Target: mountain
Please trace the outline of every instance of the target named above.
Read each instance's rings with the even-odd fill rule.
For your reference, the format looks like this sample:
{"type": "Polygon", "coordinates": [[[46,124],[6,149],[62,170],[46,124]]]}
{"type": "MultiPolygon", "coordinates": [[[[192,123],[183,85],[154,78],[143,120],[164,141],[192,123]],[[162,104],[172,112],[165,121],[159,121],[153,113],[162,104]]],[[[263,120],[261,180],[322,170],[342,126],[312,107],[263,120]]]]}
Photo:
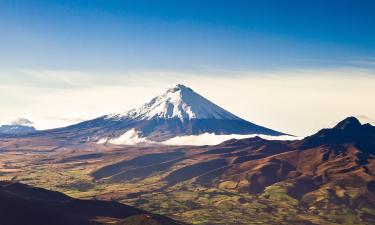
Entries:
{"type": "MultiPolygon", "coordinates": [[[[257,137],[242,139],[231,139],[217,145],[207,146],[192,146],[142,145],[128,146],[100,145],[86,142],[67,144],[57,139],[51,139],[50,136],[20,137],[12,139],[0,139],[0,179],[11,179],[60,191],[76,197],[118,201],[149,212],[166,215],[174,219],[192,224],[242,224],[251,224],[254,220],[258,224],[292,224],[315,225],[322,224],[335,225],[342,224],[371,225],[375,223],[375,127],[369,124],[361,124],[355,117],[348,117],[333,127],[324,129],[301,140],[267,140],[257,137]]],[[[73,135],[69,130],[67,134],[73,135]]]]}
{"type": "Polygon", "coordinates": [[[122,225],[175,225],[182,224],[166,217],[148,213],[142,210],[115,202],[92,200],[79,200],[71,198],[61,193],[33,187],[19,183],[0,181],[0,220],[2,225],[90,225],[103,225],[107,224],[122,225]]]}
{"type": "MultiPolygon", "coordinates": [[[[225,142],[219,145],[192,149],[185,151],[183,155],[180,149],[169,153],[167,157],[161,157],[156,154],[144,155],[110,164],[98,169],[91,174],[96,180],[111,182],[131,182],[138,179],[142,180],[149,179],[154,181],[160,178],[160,185],[164,184],[164,187],[142,193],[139,202],[155,201],[155,191],[159,191],[162,197],[164,189],[171,192],[168,200],[171,206],[176,199],[174,196],[181,192],[188,193],[197,197],[197,201],[208,193],[197,194],[197,189],[218,190],[217,198],[224,202],[230,202],[228,208],[233,213],[223,216],[223,220],[229,220],[228,224],[246,224],[246,219],[239,223],[237,217],[261,220],[266,224],[341,224],[345,221],[349,221],[353,224],[373,224],[375,220],[375,127],[368,124],[362,125],[355,117],[349,117],[330,129],[324,129],[302,140],[290,141],[265,140],[258,137],[238,140],[234,139],[225,142]],[[245,207],[252,213],[256,212],[264,216],[247,215],[241,207],[245,207]],[[228,201],[238,195],[242,203],[228,201]],[[238,206],[238,215],[234,217],[235,211],[238,206]],[[234,216],[230,221],[227,217],[234,216]]],[[[195,206],[194,210],[203,210],[213,206],[201,203],[203,208],[195,206]]],[[[217,209],[222,212],[225,207],[216,205],[217,209]]],[[[136,207],[146,207],[137,203],[136,207]]],[[[139,196],[135,193],[128,196],[139,196]]]]}
{"type": "Polygon", "coordinates": [[[3,136],[10,136],[26,134],[32,133],[36,132],[36,129],[32,126],[33,124],[33,122],[26,118],[18,117],[19,118],[14,118],[11,120],[7,121],[4,125],[0,126],[0,135],[3,136]]]}
{"type": "Polygon", "coordinates": [[[119,120],[126,119],[149,120],[156,118],[161,119],[178,119],[182,121],[196,119],[207,119],[230,120],[241,120],[240,118],[221,108],[198,94],[191,89],[183,85],[179,84],[174,87],[169,89],[164,93],[154,98],[149,102],[138,108],[130,110],[124,114],[115,114],[107,116],[108,119],[115,119],[119,120]]]}
{"type": "Polygon", "coordinates": [[[67,127],[48,131],[48,134],[58,135],[64,138],[78,139],[81,141],[94,141],[104,143],[126,144],[136,142],[161,142],[177,136],[196,135],[205,133],[224,134],[260,134],[276,136],[284,134],[252,123],[236,116],[213,103],[184,85],[176,85],[160,95],[155,97],[140,107],[130,110],[124,113],[107,115],[67,127]]]}
{"type": "Polygon", "coordinates": [[[21,125],[3,125],[1,126],[0,127],[0,135],[10,135],[25,134],[29,133],[36,132],[36,130],[35,128],[31,126],[21,125]]]}
{"type": "Polygon", "coordinates": [[[353,145],[359,148],[363,151],[370,154],[375,154],[375,127],[368,123],[362,125],[358,119],[354,117],[349,117],[339,123],[331,129],[323,129],[319,131],[319,132],[300,141],[297,146],[304,149],[309,148],[316,147],[324,144],[328,145],[329,144],[331,145],[344,144],[344,143],[353,145]]]}

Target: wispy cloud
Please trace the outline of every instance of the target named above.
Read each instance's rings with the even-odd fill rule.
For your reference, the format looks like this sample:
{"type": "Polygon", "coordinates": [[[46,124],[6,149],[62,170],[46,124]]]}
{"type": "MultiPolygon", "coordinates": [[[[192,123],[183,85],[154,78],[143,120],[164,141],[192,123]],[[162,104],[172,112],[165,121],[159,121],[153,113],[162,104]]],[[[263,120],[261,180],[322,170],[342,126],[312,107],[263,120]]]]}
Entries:
{"type": "Polygon", "coordinates": [[[375,58],[362,58],[364,59],[360,59],[352,61],[353,64],[356,65],[360,67],[364,67],[375,68],[375,58]]]}
{"type": "Polygon", "coordinates": [[[4,120],[3,123],[3,124],[12,125],[24,125],[28,126],[33,125],[33,122],[30,120],[26,118],[18,117],[14,118],[13,116],[13,118],[9,118],[4,120]]]}
{"type": "Polygon", "coordinates": [[[375,120],[371,117],[364,115],[354,115],[363,123],[369,123],[375,125],[375,120]]]}
{"type": "Polygon", "coordinates": [[[63,122],[74,123],[80,122],[88,119],[89,118],[79,117],[63,117],[51,116],[48,116],[44,117],[45,119],[61,121],[63,122]]]}
{"type": "Polygon", "coordinates": [[[54,87],[59,87],[64,88],[68,87],[73,88],[79,87],[86,86],[91,83],[92,78],[92,74],[89,74],[81,71],[63,70],[37,70],[23,69],[19,69],[18,72],[24,75],[28,76],[33,83],[37,83],[43,86],[54,87]]]}

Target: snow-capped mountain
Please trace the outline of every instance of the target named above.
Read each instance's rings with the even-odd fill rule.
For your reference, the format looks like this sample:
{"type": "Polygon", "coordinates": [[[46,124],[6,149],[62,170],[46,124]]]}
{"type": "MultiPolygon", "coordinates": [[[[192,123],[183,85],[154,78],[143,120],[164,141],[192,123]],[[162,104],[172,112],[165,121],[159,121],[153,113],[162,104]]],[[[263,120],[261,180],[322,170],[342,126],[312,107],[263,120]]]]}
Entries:
{"type": "Polygon", "coordinates": [[[126,119],[149,120],[157,118],[160,119],[178,119],[182,121],[196,119],[211,119],[226,120],[224,119],[233,120],[241,120],[240,118],[221,108],[184,85],[179,84],[169,89],[164,93],[154,98],[140,107],[131,110],[125,113],[115,114],[107,116],[107,119],[121,120],[126,119]]]}
{"type": "Polygon", "coordinates": [[[51,134],[58,134],[75,139],[80,138],[81,141],[92,141],[100,143],[131,144],[145,142],[163,142],[172,138],[184,136],[199,135],[208,133],[212,134],[221,135],[241,134],[245,135],[256,134],[278,136],[284,134],[249,122],[238,117],[208,100],[188,87],[179,84],[169,89],[160,95],[155,97],[148,102],[136,108],[123,113],[106,115],[101,117],[64,128],[56,129],[48,132],[51,134]]]}
{"type": "Polygon", "coordinates": [[[0,127],[0,135],[8,135],[21,134],[25,134],[29,133],[36,132],[35,128],[31,126],[21,125],[3,125],[1,126],[0,127]]]}
{"type": "Polygon", "coordinates": [[[31,121],[25,118],[14,118],[10,120],[5,122],[6,123],[1,126],[0,127],[0,135],[11,135],[26,134],[36,132],[36,129],[32,126],[33,124],[31,121]]]}

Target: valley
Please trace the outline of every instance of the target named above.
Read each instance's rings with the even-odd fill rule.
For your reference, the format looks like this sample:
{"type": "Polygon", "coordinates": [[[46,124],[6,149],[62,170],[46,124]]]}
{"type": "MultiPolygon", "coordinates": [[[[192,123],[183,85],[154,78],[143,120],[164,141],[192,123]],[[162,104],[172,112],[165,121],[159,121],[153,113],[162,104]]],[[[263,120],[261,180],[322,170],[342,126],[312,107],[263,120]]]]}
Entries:
{"type": "Polygon", "coordinates": [[[72,143],[56,138],[40,137],[18,138],[5,138],[0,140],[0,180],[11,180],[64,193],[74,198],[113,200],[192,224],[372,224],[375,220],[375,165],[374,152],[375,128],[368,124],[362,125],[354,118],[348,118],[331,129],[325,129],[300,141],[274,141],[255,138],[227,141],[217,146],[165,146],[161,145],[139,146],[100,145],[93,143],[72,143]]]}

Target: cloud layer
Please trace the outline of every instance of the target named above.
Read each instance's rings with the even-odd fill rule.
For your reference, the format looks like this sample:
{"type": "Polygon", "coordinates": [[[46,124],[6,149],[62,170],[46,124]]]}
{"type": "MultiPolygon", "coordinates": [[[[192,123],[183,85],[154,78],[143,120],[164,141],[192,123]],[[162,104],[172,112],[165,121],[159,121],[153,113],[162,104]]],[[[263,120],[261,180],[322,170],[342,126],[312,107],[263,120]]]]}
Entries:
{"type": "Polygon", "coordinates": [[[269,140],[296,140],[301,138],[299,137],[295,137],[286,135],[278,136],[272,136],[255,134],[249,135],[234,135],[236,134],[228,135],[218,135],[211,133],[205,133],[198,135],[194,135],[175,137],[163,142],[163,144],[168,145],[195,145],[199,146],[204,145],[216,145],[221,143],[227,140],[234,139],[239,139],[250,138],[258,136],[264,139],[269,140]]]}

